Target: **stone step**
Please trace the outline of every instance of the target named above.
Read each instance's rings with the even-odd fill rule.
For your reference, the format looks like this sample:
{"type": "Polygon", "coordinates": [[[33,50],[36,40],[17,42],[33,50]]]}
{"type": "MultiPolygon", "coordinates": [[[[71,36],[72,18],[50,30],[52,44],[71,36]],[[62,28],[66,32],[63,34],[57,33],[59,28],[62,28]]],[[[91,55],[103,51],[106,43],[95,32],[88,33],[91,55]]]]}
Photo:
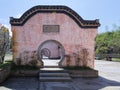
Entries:
{"type": "Polygon", "coordinates": [[[56,70],[52,71],[46,70],[40,70],[40,73],[60,73],[58,72],[63,73],[67,72],[65,71],[60,71],[56,70]]]}
{"type": "Polygon", "coordinates": [[[42,68],[39,70],[44,70],[55,71],[53,70],[57,71],[56,70],[60,71],[61,70],[65,70],[62,68],[57,67],[59,68],[54,68],[50,67],[52,68],[49,67],[47,68],[42,68]]]}
{"type": "Polygon", "coordinates": [[[71,78],[69,77],[41,77],[39,78],[40,82],[66,82],[71,81],[71,78]]]}
{"type": "Polygon", "coordinates": [[[60,68],[57,66],[44,66],[44,68],[60,68]]]}
{"type": "Polygon", "coordinates": [[[43,77],[49,77],[47,76],[52,77],[69,77],[69,74],[67,73],[61,72],[63,73],[57,72],[52,73],[48,73],[44,72],[46,73],[40,73],[40,75],[38,76],[43,77]]]}
{"type": "Polygon", "coordinates": [[[69,75],[64,69],[60,68],[42,68],[40,69],[39,78],[40,82],[63,82],[72,81],[71,77],[69,75]]]}
{"type": "Polygon", "coordinates": [[[58,73],[56,72],[62,72],[60,73],[65,72],[66,72],[64,69],[60,68],[41,68],[40,71],[40,73],[56,73],[54,72],[58,73]]]}

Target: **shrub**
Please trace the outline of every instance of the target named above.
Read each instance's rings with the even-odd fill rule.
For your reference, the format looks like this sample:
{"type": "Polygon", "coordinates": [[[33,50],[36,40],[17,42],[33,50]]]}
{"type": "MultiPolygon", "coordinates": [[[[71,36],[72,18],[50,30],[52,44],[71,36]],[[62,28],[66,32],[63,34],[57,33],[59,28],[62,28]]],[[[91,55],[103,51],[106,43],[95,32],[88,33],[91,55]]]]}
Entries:
{"type": "Polygon", "coordinates": [[[4,68],[10,66],[12,66],[12,61],[8,61],[0,64],[0,68],[4,68]]]}
{"type": "Polygon", "coordinates": [[[16,65],[14,62],[12,65],[12,70],[16,70],[14,71],[19,70],[37,70],[40,69],[35,66],[25,65],[16,65]]]}

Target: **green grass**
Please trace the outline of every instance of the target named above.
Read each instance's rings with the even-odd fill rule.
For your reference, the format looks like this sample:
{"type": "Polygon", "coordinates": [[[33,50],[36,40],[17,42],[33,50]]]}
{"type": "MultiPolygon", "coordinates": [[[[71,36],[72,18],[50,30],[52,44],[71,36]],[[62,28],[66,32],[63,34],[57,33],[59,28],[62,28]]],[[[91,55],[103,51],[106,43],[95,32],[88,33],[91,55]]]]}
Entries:
{"type": "Polygon", "coordinates": [[[23,65],[15,65],[13,62],[12,69],[12,70],[16,70],[14,71],[19,70],[39,70],[39,68],[35,66],[23,65]]]}
{"type": "Polygon", "coordinates": [[[0,64],[0,68],[4,68],[12,65],[12,61],[8,61],[10,62],[5,62],[0,64]]]}
{"type": "Polygon", "coordinates": [[[71,70],[93,70],[89,67],[83,66],[84,67],[76,66],[65,66],[67,67],[63,67],[64,69],[71,70]]]}
{"type": "Polygon", "coordinates": [[[0,68],[4,68],[10,66],[11,66],[11,70],[38,70],[40,69],[34,66],[24,65],[15,65],[12,60],[9,60],[5,61],[5,62],[0,64],[0,68]]]}
{"type": "Polygon", "coordinates": [[[112,61],[115,61],[120,62],[120,58],[112,58],[112,61]]]}

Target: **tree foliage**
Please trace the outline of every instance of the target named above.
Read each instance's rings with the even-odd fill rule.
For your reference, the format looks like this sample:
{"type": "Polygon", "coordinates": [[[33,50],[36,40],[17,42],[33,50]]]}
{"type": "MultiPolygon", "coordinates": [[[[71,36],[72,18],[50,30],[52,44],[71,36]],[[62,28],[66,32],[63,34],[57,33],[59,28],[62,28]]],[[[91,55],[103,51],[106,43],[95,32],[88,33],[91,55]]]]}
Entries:
{"type": "Polygon", "coordinates": [[[8,49],[9,43],[9,32],[7,28],[3,26],[1,26],[0,29],[0,62],[1,64],[4,60],[5,54],[8,49]]]}
{"type": "Polygon", "coordinates": [[[117,27],[116,30],[110,32],[108,31],[104,33],[98,34],[96,38],[96,44],[95,51],[96,49],[96,54],[110,54],[110,53],[114,54],[112,53],[116,54],[120,54],[120,27],[117,27]]]}

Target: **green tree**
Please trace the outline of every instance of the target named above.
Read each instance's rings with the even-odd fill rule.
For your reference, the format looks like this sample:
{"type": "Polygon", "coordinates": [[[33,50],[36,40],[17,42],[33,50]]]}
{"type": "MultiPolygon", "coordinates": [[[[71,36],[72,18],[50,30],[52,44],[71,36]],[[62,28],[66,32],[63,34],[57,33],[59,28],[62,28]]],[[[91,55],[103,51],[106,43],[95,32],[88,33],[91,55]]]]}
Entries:
{"type": "Polygon", "coordinates": [[[9,45],[9,32],[7,28],[3,26],[1,26],[0,29],[0,62],[1,64],[4,60],[5,54],[8,49],[9,45]]]}
{"type": "Polygon", "coordinates": [[[96,38],[96,44],[95,51],[96,49],[96,54],[105,54],[109,53],[120,54],[120,27],[116,27],[118,28],[115,28],[115,30],[110,32],[108,31],[104,33],[98,34],[96,38]]]}

